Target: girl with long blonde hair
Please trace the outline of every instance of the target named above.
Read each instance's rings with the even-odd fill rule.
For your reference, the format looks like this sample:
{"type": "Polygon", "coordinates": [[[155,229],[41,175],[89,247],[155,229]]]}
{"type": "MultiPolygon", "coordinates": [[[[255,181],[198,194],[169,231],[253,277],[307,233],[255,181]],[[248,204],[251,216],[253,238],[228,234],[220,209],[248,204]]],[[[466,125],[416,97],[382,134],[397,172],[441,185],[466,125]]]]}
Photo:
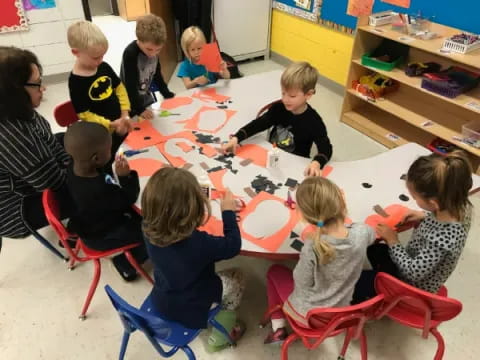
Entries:
{"type": "MultiPolygon", "coordinates": [[[[293,271],[283,265],[272,265],[267,274],[267,292],[269,307],[283,303],[284,310],[298,322],[308,328],[307,314],[310,310],[320,307],[340,307],[350,305],[356,283],[360,276],[366,255],[366,248],[376,239],[373,229],[362,223],[356,223],[349,225],[345,225],[345,219],[347,215],[345,200],[342,192],[334,183],[327,179],[319,177],[309,177],[302,182],[296,193],[296,201],[303,220],[316,228],[305,242],[300,254],[299,261],[293,271]]],[[[265,343],[281,342],[287,337],[286,324],[284,314],[280,311],[272,315],[272,332],[265,338],[265,343]]]]}

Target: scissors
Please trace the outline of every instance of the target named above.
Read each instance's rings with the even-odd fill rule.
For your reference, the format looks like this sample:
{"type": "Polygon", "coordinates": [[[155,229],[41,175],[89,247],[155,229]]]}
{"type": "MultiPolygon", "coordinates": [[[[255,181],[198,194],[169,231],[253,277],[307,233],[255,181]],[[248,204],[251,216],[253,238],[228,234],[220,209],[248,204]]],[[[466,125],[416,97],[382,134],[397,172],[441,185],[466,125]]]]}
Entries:
{"type": "Polygon", "coordinates": [[[173,113],[167,110],[161,110],[159,114],[160,117],[166,117],[174,115],[180,115],[180,113],[173,113]]]}
{"type": "Polygon", "coordinates": [[[296,202],[292,199],[290,191],[288,191],[287,199],[284,203],[284,205],[293,210],[294,209],[296,208],[296,202]]]}
{"type": "Polygon", "coordinates": [[[141,153],[147,152],[150,150],[148,149],[143,149],[139,150],[129,150],[123,151],[123,155],[126,157],[130,157],[141,153]]]}

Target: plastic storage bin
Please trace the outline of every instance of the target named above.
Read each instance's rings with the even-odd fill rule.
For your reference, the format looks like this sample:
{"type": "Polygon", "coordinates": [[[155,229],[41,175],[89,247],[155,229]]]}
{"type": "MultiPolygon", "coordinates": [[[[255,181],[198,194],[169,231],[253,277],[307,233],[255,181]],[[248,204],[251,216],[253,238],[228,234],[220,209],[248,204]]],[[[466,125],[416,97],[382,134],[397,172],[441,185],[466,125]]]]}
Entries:
{"type": "Polygon", "coordinates": [[[474,120],[468,123],[467,123],[462,126],[462,135],[464,139],[464,143],[465,142],[477,148],[480,148],[480,121],[478,120],[474,120]]]}
{"type": "Polygon", "coordinates": [[[371,53],[367,53],[362,56],[361,62],[362,64],[363,65],[375,68],[381,70],[386,71],[390,71],[392,70],[399,65],[404,62],[404,57],[399,57],[398,59],[393,62],[385,62],[371,57],[371,53]]]}
{"type": "Polygon", "coordinates": [[[480,75],[469,71],[460,67],[452,67],[442,72],[431,74],[424,74],[424,78],[422,80],[421,87],[425,89],[449,98],[454,98],[465,92],[466,92],[476,87],[480,81],[480,75]]]}
{"type": "Polygon", "coordinates": [[[451,39],[446,39],[443,44],[443,48],[451,51],[464,54],[475,50],[480,48],[480,41],[478,41],[472,44],[466,45],[468,44],[463,44],[450,40],[451,39]]]}

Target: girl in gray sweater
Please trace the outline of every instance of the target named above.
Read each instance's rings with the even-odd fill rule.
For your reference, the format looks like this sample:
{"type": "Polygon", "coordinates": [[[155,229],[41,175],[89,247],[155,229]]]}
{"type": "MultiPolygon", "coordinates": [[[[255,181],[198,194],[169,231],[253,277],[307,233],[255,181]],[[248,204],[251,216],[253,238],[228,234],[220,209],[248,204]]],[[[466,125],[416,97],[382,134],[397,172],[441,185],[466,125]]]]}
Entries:
{"type": "MultiPolygon", "coordinates": [[[[281,265],[272,265],[267,274],[267,292],[269,308],[282,303],[285,312],[299,323],[308,327],[307,315],[310,310],[320,307],[341,307],[350,305],[355,285],[361,274],[366,255],[366,248],[374,242],[375,238],[374,230],[365,224],[355,223],[351,225],[344,224],[347,213],[346,206],[342,191],[333,183],[327,179],[319,177],[311,177],[304,180],[297,190],[296,197],[298,208],[304,221],[316,227],[310,238],[306,240],[301,252],[298,264],[293,271],[281,265]]],[[[283,341],[287,336],[285,316],[281,310],[272,315],[272,331],[263,342],[270,343],[283,341]]]]}

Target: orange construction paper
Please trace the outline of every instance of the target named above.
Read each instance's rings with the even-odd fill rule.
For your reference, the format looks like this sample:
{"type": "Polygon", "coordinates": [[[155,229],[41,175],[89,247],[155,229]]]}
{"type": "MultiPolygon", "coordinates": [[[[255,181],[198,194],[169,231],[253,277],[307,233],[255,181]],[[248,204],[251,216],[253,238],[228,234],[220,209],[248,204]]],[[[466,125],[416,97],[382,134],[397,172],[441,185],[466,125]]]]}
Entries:
{"type": "Polygon", "coordinates": [[[133,130],[130,132],[124,142],[132,149],[137,150],[152,146],[162,142],[163,138],[162,134],[153,127],[150,121],[146,120],[139,123],[135,123],[133,126],[133,130]]]}
{"type": "Polygon", "coordinates": [[[202,154],[210,158],[215,157],[217,154],[218,156],[219,151],[215,148],[206,144],[200,144],[200,145],[202,149],[202,154]]]}
{"type": "Polygon", "coordinates": [[[162,102],[161,107],[161,109],[170,110],[174,109],[178,107],[191,104],[193,101],[193,99],[189,97],[173,97],[175,98],[166,99],[162,102]]]}
{"type": "Polygon", "coordinates": [[[207,232],[211,235],[216,236],[224,236],[223,227],[223,221],[218,219],[214,216],[210,216],[210,217],[207,222],[207,223],[198,228],[198,230],[207,232]]]}
{"type": "Polygon", "coordinates": [[[128,162],[131,170],[137,171],[139,177],[150,177],[159,169],[166,165],[158,160],[147,158],[135,158],[137,159],[129,160],[128,162]]]}
{"type": "Polygon", "coordinates": [[[177,142],[176,144],[180,149],[186,153],[187,153],[193,150],[192,146],[184,142],[177,142]]]}
{"type": "Polygon", "coordinates": [[[331,166],[327,165],[323,168],[322,173],[322,177],[326,178],[333,170],[333,168],[331,166]]]}
{"type": "Polygon", "coordinates": [[[408,8],[410,7],[411,0],[380,0],[383,2],[394,5],[401,7],[408,8]]]}
{"type": "Polygon", "coordinates": [[[196,98],[203,101],[222,102],[229,100],[230,98],[229,96],[221,95],[223,94],[218,94],[215,88],[211,87],[210,88],[206,88],[198,91],[192,94],[192,98],[196,98]]]}
{"type": "Polygon", "coordinates": [[[206,44],[202,47],[198,64],[205,66],[207,70],[211,72],[218,73],[221,71],[221,64],[222,60],[218,46],[216,42],[212,43],[206,44]]]}
{"type": "Polygon", "coordinates": [[[223,178],[226,173],[229,170],[225,169],[224,169],[217,171],[208,173],[208,175],[212,183],[214,189],[215,189],[221,192],[225,192],[226,189],[223,184],[223,178]]]}
{"type": "Polygon", "coordinates": [[[187,129],[204,132],[215,134],[222,128],[223,128],[230,119],[237,111],[231,110],[223,110],[226,114],[225,121],[214,130],[204,129],[200,129],[199,126],[200,117],[203,112],[210,111],[223,111],[221,109],[205,106],[203,106],[196,112],[192,118],[184,120],[177,121],[177,123],[185,123],[184,129],[187,129]]]}
{"type": "Polygon", "coordinates": [[[373,7],[374,0],[349,0],[347,10],[347,14],[349,15],[358,17],[359,16],[371,15],[373,7]]]}
{"type": "MultiPolygon", "coordinates": [[[[396,231],[397,229],[397,225],[403,221],[409,209],[402,205],[394,204],[384,208],[385,212],[390,216],[386,217],[376,214],[374,214],[369,216],[365,219],[365,223],[370,226],[375,230],[378,224],[384,224],[396,231]]],[[[378,233],[376,238],[379,238],[378,233]]]]}
{"type": "Polygon", "coordinates": [[[246,159],[251,159],[255,164],[259,166],[266,167],[267,163],[267,157],[268,151],[264,148],[258,145],[254,144],[246,144],[238,147],[235,155],[241,158],[246,159]]]}
{"type": "Polygon", "coordinates": [[[279,201],[283,206],[284,202],[284,199],[279,198],[266,192],[260,192],[256,197],[249,202],[243,210],[239,212],[240,218],[239,227],[243,238],[273,253],[276,252],[283,243],[289,236],[294,227],[297,223],[299,219],[297,211],[293,209],[290,209],[290,219],[286,225],[275,233],[269,236],[260,238],[255,237],[243,231],[243,222],[250,213],[254,212],[256,208],[262,201],[270,200],[279,201]]]}

